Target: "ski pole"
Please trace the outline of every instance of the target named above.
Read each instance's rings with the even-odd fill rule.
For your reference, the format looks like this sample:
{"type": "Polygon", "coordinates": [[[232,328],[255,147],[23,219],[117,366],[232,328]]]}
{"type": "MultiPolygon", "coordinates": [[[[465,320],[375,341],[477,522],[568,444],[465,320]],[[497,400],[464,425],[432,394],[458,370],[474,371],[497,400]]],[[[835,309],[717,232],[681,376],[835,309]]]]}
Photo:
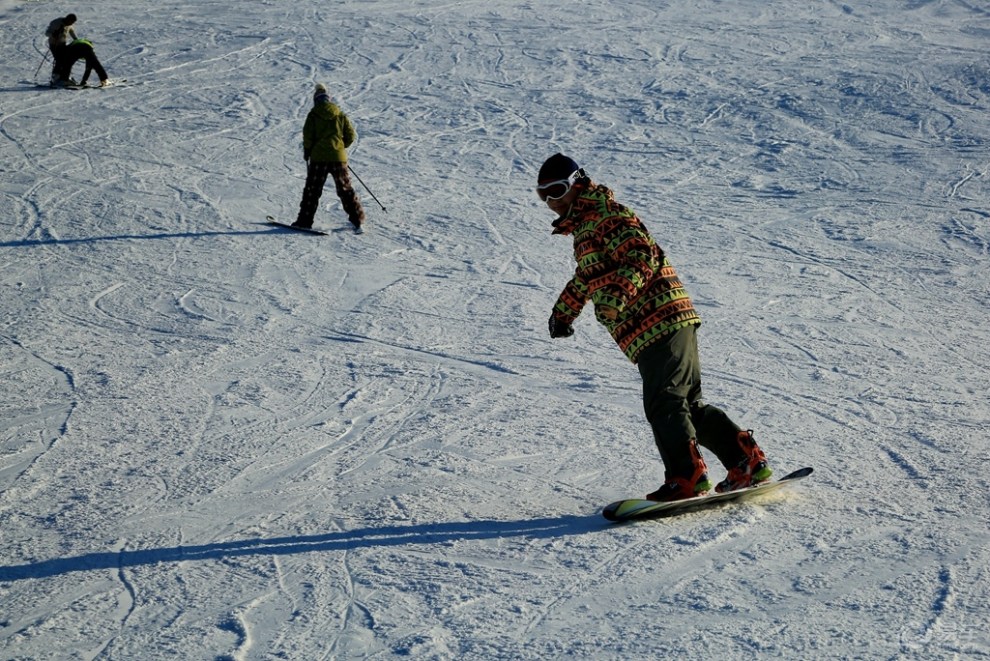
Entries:
{"type": "Polygon", "coordinates": [[[348,163],[348,169],[357,179],[365,189],[371,196],[379,205],[383,211],[387,213],[387,209],[385,207],[378,199],[375,195],[351,167],[348,163]]]}
{"type": "Polygon", "coordinates": [[[37,69],[35,74],[33,80],[37,81],[37,76],[40,71],[41,68],[47,60],[48,53],[43,53],[43,58],[37,69]]]}

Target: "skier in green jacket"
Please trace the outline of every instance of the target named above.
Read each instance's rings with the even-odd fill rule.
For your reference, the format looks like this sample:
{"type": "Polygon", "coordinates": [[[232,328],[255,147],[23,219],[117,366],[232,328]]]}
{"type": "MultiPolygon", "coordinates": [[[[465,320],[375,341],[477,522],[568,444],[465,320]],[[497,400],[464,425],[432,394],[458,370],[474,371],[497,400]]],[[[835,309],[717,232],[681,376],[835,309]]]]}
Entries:
{"type": "Polygon", "coordinates": [[[698,444],[713,452],[729,473],[716,487],[718,493],[743,488],[768,480],[773,472],[750,431],[741,430],[720,408],[703,403],[696,332],[701,320],[688,294],[665,255],[633,211],[615,201],[612,190],[594,183],[572,158],[556,153],[543,164],[538,175],[537,194],[557,216],[553,233],[573,236],[576,271],[557,299],[548,323],[552,339],[573,335],[572,325],[588,302],[593,303],[596,316],[630,360],[637,365],[643,380],[644,408],[665,468],[665,481],[659,489],[645,496],[650,500],[669,501],[703,495],[712,488],[698,444]]]}
{"type": "Polygon", "coordinates": [[[303,130],[303,142],[304,156],[307,163],[307,178],[297,219],[292,225],[311,229],[327,178],[332,175],[337,194],[350,221],[356,230],[360,230],[364,220],[364,212],[350,181],[348,171],[346,150],[355,140],[356,134],[348,117],[332,100],[325,85],[317,84],[314,94],[314,106],[308,113],[303,130]]]}

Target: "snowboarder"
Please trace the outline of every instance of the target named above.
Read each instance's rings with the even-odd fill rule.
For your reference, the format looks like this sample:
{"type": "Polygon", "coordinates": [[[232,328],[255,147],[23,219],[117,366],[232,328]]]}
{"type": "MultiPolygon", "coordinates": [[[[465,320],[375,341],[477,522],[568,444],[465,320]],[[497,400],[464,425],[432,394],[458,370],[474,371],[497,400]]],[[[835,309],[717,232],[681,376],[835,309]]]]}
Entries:
{"type": "Polygon", "coordinates": [[[671,501],[703,495],[712,488],[698,444],[713,452],[729,473],[715,488],[720,493],[767,481],[773,473],[764,454],[749,431],[742,430],[721,409],[703,403],[696,332],[701,320],[676,272],[635,213],[616,201],[610,188],[594,183],[572,158],[558,153],[547,159],[538,173],[537,194],[558,217],[553,223],[553,234],[573,235],[577,270],[555,303],[548,325],[551,338],[571,337],[574,323],[588,302],[593,302],[596,319],[603,324],[629,359],[637,365],[643,381],[644,408],[665,468],[665,480],[662,486],[645,497],[650,500],[671,501]]]}
{"type": "Polygon", "coordinates": [[[292,225],[311,229],[327,177],[331,175],[335,183],[336,192],[349,219],[356,230],[360,230],[364,219],[364,212],[351,183],[348,171],[346,150],[356,138],[356,133],[348,117],[332,100],[325,85],[317,83],[314,95],[314,107],[310,110],[304,123],[303,134],[304,157],[307,163],[307,176],[297,220],[292,225]]]}
{"type": "Polygon", "coordinates": [[[107,74],[96,56],[92,43],[86,40],[77,38],[74,28],[77,18],[74,13],[51,21],[46,31],[50,50],[53,56],[52,86],[76,85],[70,76],[73,66],[78,59],[85,59],[86,67],[83,77],[78,84],[85,86],[91,73],[95,70],[102,86],[106,86],[110,83],[107,74]]]}

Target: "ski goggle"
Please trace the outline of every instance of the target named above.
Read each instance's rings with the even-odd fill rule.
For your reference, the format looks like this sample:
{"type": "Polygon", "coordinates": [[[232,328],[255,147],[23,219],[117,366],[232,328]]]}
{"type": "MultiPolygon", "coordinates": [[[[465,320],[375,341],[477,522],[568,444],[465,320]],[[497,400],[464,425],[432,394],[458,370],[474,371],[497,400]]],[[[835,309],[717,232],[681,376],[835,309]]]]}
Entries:
{"type": "Polygon", "coordinates": [[[537,186],[536,191],[541,200],[545,202],[557,200],[563,197],[570,191],[574,184],[582,175],[580,170],[575,170],[568,178],[544,183],[537,186]]]}

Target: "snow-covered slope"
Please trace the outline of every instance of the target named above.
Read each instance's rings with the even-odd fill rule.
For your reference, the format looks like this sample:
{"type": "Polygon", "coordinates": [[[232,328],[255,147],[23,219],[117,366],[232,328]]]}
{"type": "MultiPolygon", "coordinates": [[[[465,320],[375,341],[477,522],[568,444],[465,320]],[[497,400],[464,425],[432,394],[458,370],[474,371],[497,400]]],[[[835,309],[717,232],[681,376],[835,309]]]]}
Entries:
{"type": "Polygon", "coordinates": [[[990,657],[988,486],[990,239],[988,9],[975,1],[804,3],[793,0],[584,2],[274,2],[108,1],[92,7],[0,0],[5,51],[0,76],[0,657],[14,659],[545,659],[990,657]],[[550,341],[544,320],[572,268],[569,241],[549,235],[551,216],[532,191],[538,165],[558,149],[573,156],[642,216],[685,280],[704,318],[701,336],[706,396],[754,431],[779,471],[812,464],[816,475],[784,495],[641,525],[610,526],[598,515],[605,502],[655,489],[663,472],[641,410],[639,375],[588,314],[571,339],[550,341]],[[292,220],[302,191],[301,128],[315,82],[325,82],[360,132],[350,164],[388,210],[357,188],[368,214],[368,232],[353,236],[330,187],[316,220],[331,236],[304,236],[263,225],[266,214],[292,220]],[[44,26],[71,10],[119,88],[78,91],[40,89],[44,26]]]}

